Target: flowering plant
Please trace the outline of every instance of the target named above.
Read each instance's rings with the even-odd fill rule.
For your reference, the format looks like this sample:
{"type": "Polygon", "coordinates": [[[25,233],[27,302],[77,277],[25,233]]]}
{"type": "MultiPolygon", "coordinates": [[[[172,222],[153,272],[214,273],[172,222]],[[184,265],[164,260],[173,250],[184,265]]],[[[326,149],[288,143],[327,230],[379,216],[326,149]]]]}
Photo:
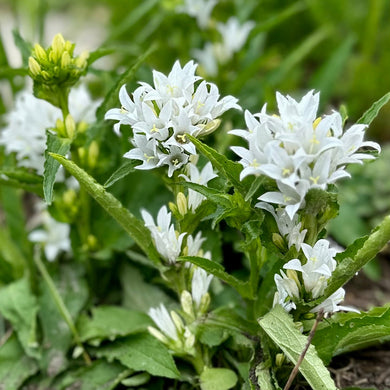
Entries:
{"type": "MultiPolygon", "coordinates": [[[[386,307],[367,312],[343,305],[345,284],[384,247],[390,237],[390,217],[386,217],[370,235],[357,240],[346,249],[336,247],[327,235],[327,223],[338,214],[337,181],[350,177],[347,166],[375,159],[380,152],[379,144],[364,140],[366,129],[388,99],[381,99],[368,109],[359,122],[345,128],[346,117],[336,111],[319,116],[320,92],[310,91],[297,99],[276,92],[278,114],[268,113],[265,105],[256,115],[241,106],[237,98],[221,93],[216,84],[197,75],[197,63],[174,61],[168,75],[154,69],[150,74],[151,83],[140,81],[135,85],[135,74],[146,55],[128,69],[106,95],[93,100],[84,78],[102,52],[74,54],[75,46],[58,34],[46,50],[36,43],[27,62],[33,88],[19,93],[0,133],[2,201],[7,224],[0,228],[0,263],[1,267],[0,312],[7,328],[0,349],[0,378],[4,389],[28,388],[79,388],[218,389],[287,389],[299,370],[299,380],[314,389],[337,389],[327,368],[332,356],[368,345],[390,340],[389,311],[386,307]],[[26,193],[34,204],[27,219],[22,210],[26,193]],[[218,132],[228,139],[228,148],[218,147],[218,132]],[[369,328],[371,336],[363,338],[369,328]]],[[[229,36],[240,28],[232,18],[225,25],[218,24],[229,58],[240,49],[253,25],[248,23],[235,42],[229,36]]],[[[204,28],[215,1],[209,1],[196,17],[200,27],[204,28]]],[[[177,10],[195,16],[195,8],[187,1],[177,10]]]]}

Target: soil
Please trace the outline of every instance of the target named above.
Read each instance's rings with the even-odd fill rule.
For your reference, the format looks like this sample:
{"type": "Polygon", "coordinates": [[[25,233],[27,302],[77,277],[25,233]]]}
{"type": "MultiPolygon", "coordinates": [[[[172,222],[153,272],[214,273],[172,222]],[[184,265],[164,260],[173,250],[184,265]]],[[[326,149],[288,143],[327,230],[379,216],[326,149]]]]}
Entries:
{"type": "MultiPolygon", "coordinates": [[[[371,389],[386,390],[390,390],[390,344],[385,344],[376,348],[372,348],[343,355],[333,359],[329,368],[334,379],[337,387],[341,389],[353,387],[371,389]]],[[[390,304],[390,256],[384,256],[379,259],[382,275],[380,281],[374,281],[370,279],[362,271],[345,286],[346,292],[346,297],[343,304],[353,306],[362,310],[368,310],[374,306],[382,306],[386,304],[390,304]]]]}

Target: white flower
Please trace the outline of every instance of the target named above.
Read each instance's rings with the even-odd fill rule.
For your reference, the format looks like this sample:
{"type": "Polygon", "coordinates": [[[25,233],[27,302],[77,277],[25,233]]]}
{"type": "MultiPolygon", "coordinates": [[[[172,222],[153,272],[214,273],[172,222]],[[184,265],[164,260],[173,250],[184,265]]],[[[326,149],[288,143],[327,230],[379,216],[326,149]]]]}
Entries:
{"type": "Polygon", "coordinates": [[[150,231],[156,246],[156,248],[160,255],[170,263],[175,263],[181,252],[182,241],[186,233],[178,234],[172,224],[171,226],[171,213],[168,212],[166,206],[162,206],[158,213],[157,220],[157,226],[155,223],[152,216],[146,210],[142,210],[141,213],[145,223],[145,225],[150,231]]]}
{"type": "Polygon", "coordinates": [[[191,285],[191,293],[193,300],[198,308],[199,308],[203,296],[208,293],[208,289],[212,279],[213,279],[213,275],[208,274],[206,271],[199,267],[193,267],[194,269],[191,285]]]}
{"type": "Polygon", "coordinates": [[[193,57],[199,62],[199,64],[203,69],[206,74],[213,77],[218,74],[218,60],[216,54],[216,49],[215,44],[211,43],[212,42],[207,42],[203,49],[194,49],[192,52],[193,57]]]}
{"type": "MultiPolygon", "coordinates": [[[[195,164],[188,164],[187,168],[189,172],[189,176],[183,175],[179,175],[184,177],[186,181],[206,186],[208,182],[217,176],[213,171],[211,162],[208,162],[203,168],[200,173],[198,169],[195,164]]],[[[188,191],[188,208],[194,212],[202,202],[205,198],[205,196],[194,190],[190,189],[188,191]]]]}
{"type": "MultiPolygon", "coordinates": [[[[61,110],[53,106],[44,100],[34,97],[30,91],[22,91],[16,98],[14,110],[9,113],[6,117],[7,125],[0,134],[0,145],[4,145],[7,154],[15,152],[18,165],[36,170],[38,174],[42,175],[44,170],[44,152],[46,148],[46,130],[55,127],[57,119],[62,117],[61,110]]],[[[95,119],[95,111],[100,101],[92,102],[89,94],[84,84],[71,90],[69,97],[69,109],[75,122],[81,122],[92,123],[95,119]]]]}
{"type": "Polygon", "coordinates": [[[353,312],[360,313],[359,310],[357,310],[351,307],[339,305],[344,299],[345,294],[345,290],[343,288],[339,288],[338,290],[326,299],[319,305],[312,309],[311,312],[319,312],[322,308],[325,313],[333,313],[339,311],[349,311],[353,312]]]}
{"type": "Polygon", "coordinates": [[[250,32],[255,24],[253,21],[247,21],[241,25],[236,17],[231,17],[225,24],[221,23],[217,23],[217,29],[220,33],[222,37],[222,48],[221,59],[226,60],[230,59],[234,53],[238,52],[244,45],[250,32]]]}
{"type": "Polygon", "coordinates": [[[174,172],[187,164],[190,156],[196,154],[195,146],[189,141],[187,134],[197,137],[208,134],[216,129],[220,122],[219,116],[229,109],[234,108],[240,109],[236,98],[229,96],[220,99],[218,88],[213,84],[205,81],[198,82],[201,78],[195,75],[197,65],[192,60],[182,67],[177,60],[168,76],[153,70],[153,86],[143,82],[135,91],[131,99],[124,86],[121,88],[119,96],[122,108],[109,110],[105,115],[105,119],[113,119],[118,121],[114,126],[114,131],[119,132],[120,125],[132,125],[134,137],[131,141],[135,147],[123,156],[139,160],[143,163],[135,168],[139,169],[151,169],[165,165],[168,165],[168,176],[172,176],[174,172]]]}
{"type": "Polygon", "coordinates": [[[211,14],[214,7],[217,3],[217,0],[184,0],[184,4],[181,5],[176,8],[176,11],[179,12],[185,13],[192,17],[196,18],[199,27],[203,29],[207,27],[209,23],[211,14]]]}
{"type": "Polygon", "coordinates": [[[263,202],[259,202],[256,206],[266,210],[272,214],[277,224],[280,234],[285,237],[288,243],[288,248],[290,248],[294,245],[298,251],[299,251],[306,235],[307,229],[302,229],[302,223],[298,221],[298,216],[296,213],[292,219],[291,219],[284,208],[276,208],[276,213],[272,206],[267,203],[263,202]]]}
{"type": "Polygon", "coordinates": [[[283,268],[299,271],[301,272],[306,292],[311,293],[313,299],[317,298],[322,295],[327,285],[327,281],[330,277],[335,269],[337,264],[333,257],[336,255],[336,250],[329,247],[329,240],[321,239],[312,247],[306,243],[302,243],[301,247],[306,259],[306,263],[302,265],[302,262],[298,259],[294,259],[285,264],[283,268]]]}
{"type": "Polygon", "coordinates": [[[178,341],[179,339],[176,327],[174,322],[171,316],[168,312],[164,304],[160,304],[160,306],[156,308],[150,308],[148,312],[149,315],[153,320],[158,327],[163,333],[164,335],[168,337],[172,340],[178,341]]]}
{"type": "Polygon", "coordinates": [[[31,242],[39,243],[43,244],[45,253],[47,260],[52,261],[57,257],[60,252],[71,252],[71,244],[69,236],[70,232],[70,226],[65,223],[60,223],[51,217],[47,210],[43,210],[39,216],[42,224],[42,229],[33,230],[28,237],[31,242]]]}
{"type": "Polygon", "coordinates": [[[306,194],[312,187],[327,190],[328,185],[342,178],[351,176],[345,170],[346,164],[353,163],[360,163],[364,159],[373,159],[371,155],[359,153],[360,148],[365,147],[380,150],[379,145],[373,142],[363,142],[365,125],[354,125],[343,134],[341,114],[335,112],[316,119],[319,102],[319,94],[310,91],[299,101],[287,96],[277,93],[276,97],[280,116],[266,114],[266,106],[257,114],[244,113],[248,130],[234,130],[229,133],[243,137],[248,143],[248,149],[241,147],[232,147],[233,151],[241,157],[241,163],[244,168],[241,173],[241,180],[246,176],[251,174],[258,175],[263,174],[275,180],[279,192],[269,192],[258,198],[264,202],[275,203],[286,207],[286,211],[291,219],[300,208],[304,207],[306,194]]]}

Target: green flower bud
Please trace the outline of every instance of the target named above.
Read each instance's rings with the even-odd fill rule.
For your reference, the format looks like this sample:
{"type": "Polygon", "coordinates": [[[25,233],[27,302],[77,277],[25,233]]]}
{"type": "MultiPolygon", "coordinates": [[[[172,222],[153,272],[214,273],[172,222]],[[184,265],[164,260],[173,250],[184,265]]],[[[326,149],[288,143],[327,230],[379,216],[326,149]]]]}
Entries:
{"type": "Polygon", "coordinates": [[[277,355],[276,353],[275,359],[275,363],[276,367],[281,367],[283,364],[285,360],[285,355],[282,353],[278,353],[277,355]]]}
{"type": "Polygon", "coordinates": [[[191,319],[195,319],[195,315],[193,307],[193,302],[191,294],[186,290],[184,290],[181,295],[181,305],[183,310],[191,319]]]}
{"type": "Polygon", "coordinates": [[[68,114],[65,119],[65,122],[66,134],[69,139],[73,139],[75,135],[76,131],[76,127],[75,122],[73,118],[70,114],[68,114]]]}
{"type": "Polygon", "coordinates": [[[29,70],[33,77],[39,76],[41,72],[41,68],[39,64],[34,58],[30,56],[29,59],[29,70]]]}
{"type": "Polygon", "coordinates": [[[273,242],[282,252],[286,252],[288,249],[285,241],[283,237],[278,233],[273,233],[272,236],[272,240],[273,242]]]}
{"type": "Polygon", "coordinates": [[[88,149],[88,166],[93,169],[96,165],[98,160],[99,152],[99,146],[96,140],[92,141],[88,149]]]}
{"type": "Polygon", "coordinates": [[[54,63],[61,59],[63,51],[64,51],[65,41],[62,35],[63,34],[58,33],[53,37],[51,48],[52,48],[52,52],[50,53],[52,57],[51,59],[54,63]]]}
{"type": "Polygon", "coordinates": [[[41,45],[35,43],[33,53],[39,62],[44,62],[48,61],[47,53],[46,52],[41,45]]]}
{"type": "Polygon", "coordinates": [[[71,58],[68,51],[64,51],[62,54],[61,59],[61,68],[64,68],[68,67],[71,63],[71,58]]]}
{"type": "Polygon", "coordinates": [[[187,199],[185,195],[181,192],[180,191],[177,195],[176,200],[178,210],[180,214],[180,215],[184,216],[187,214],[188,210],[187,203],[187,199]]]}

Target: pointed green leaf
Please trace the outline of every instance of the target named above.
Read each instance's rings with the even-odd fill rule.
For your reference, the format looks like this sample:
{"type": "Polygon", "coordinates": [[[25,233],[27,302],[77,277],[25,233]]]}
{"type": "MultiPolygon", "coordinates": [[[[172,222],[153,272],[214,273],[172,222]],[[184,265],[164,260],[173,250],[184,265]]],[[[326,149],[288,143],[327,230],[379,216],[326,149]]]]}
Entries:
{"type": "Polygon", "coordinates": [[[235,162],[230,160],[225,156],[221,154],[214,149],[192,136],[187,134],[186,135],[195,146],[199,152],[203,154],[212,164],[214,168],[218,170],[221,175],[230,181],[232,185],[238,189],[244,190],[244,187],[240,180],[240,173],[243,168],[241,164],[235,162]]]}
{"type": "Polygon", "coordinates": [[[134,240],[138,245],[149,257],[153,261],[157,264],[160,264],[159,256],[153,244],[149,230],[144,225],[144,223],[139,220],[125,208],[123,206],[118,199],[108,192],[92,177],[74,163],[70,161],[58,154],[50,153],[51,156],[65,167],[69,173],[73,175],[86,190],[124,229],[134,240]]]}
{"type": "Polygon", "coordinates": [[[77,324],[81,341],[109,339],[112,340],[119,336],[126,336],[135,333],[146,331],[148,326],[152,326],[153,322],[147,314],[138,311],[130,310],[117,306],[100,306],[92,309],[92,318],[90,318],[85,315],[80,318],[77,324]]]}
{"type": "Polygon", "coordinates": [[[9,321],[16,332],[20,342],[28,356],[36,358],[40,358],[40,351],[38,348],[38,344],[36,334],[36,317],[38,310],[38,303],[35,296],[30,289],[29,280],[26,276],[8,285],[0,290],[0,314],[9,321]]]}
{"type": "Polygon", "coordinates": [[[52,203],[53,193],[53,189],[55,181],[56,174],[59,168],[60,164],[59,162],[50,157],[50,153],[55,153],[64,156],[70,151],[71,140],[58,137],[58,136],[47,131],[47,148],[45,151],[45,157],[44,172],[43,187],[44,195],[46,203],[50,205],[52,203]]]}
{"type": "MultiPolygon", "coordinates": [[[[273,341],[281,349],[291,362],[295,365],[299,358],[307,343],[307,337],[302,334],[295,325],[292,318],[280,305],[276,305],[272,310],[259,321],[261,327],[273,341]]],[[[329,372],[318,355],[313,345],[310,346],[299,368],[299,370],[308,382],[313,390],[335,390],[337,389],[331,377],[329,372]]]]}
{"type": "Polygon", "coordinates": [[[167,348],[160,342],[152,336],[147,333],[132,335],[103,347],[99,348],[96,353],[100,357],[105,357],[110,361],[114,359],[118,360],[127,367],[136,371],[145,371],[152,375],[170,378],[178,378],[180,374],[177,369],[173,359],[167,348]]]}
{"type": "Polygon", "coordinates": [[[27,66],[29,57],[30,57],[32,50],[32,44],[28,42],[21,36],[20,32],[16,29],[15,28],[12,32],[14,40],[15,45],[17,46],[21,53],[23,61],[23,64],[27,66]]]}
{"type": "Polygon", "coordinates": [[[377,116],[384,105],[388,103],[390,99],[390,92],[389,92],[372,104],[372,106],[361,116],[357,122],[358,123],[365,124],[369,125],[377,116]]]}
{"type": "Polygon", "coordinates": [[[182,256],[177,259],[177,261],[187,261],[200,267],[207,271],[208,273],[212,274],[217,277],[224,281],[239,292],[240,295],[245,298],[253,299],[253,291],[251,290],[249,282],[245,282],[238,279],[232,275],[225,272],[224,267],[220,264],[208,259],[200,257],[192,256],[182,256]]]}
{"type": "Polygon", "coordinates": [[[368,313],[337,313],[329,320],[320,324],[312,341],[325,364],[328,364],[333,357],[344,353],[377,345],[390,341],[390,307],[380,307],[371,309],[368,313]]]}
{"type": "Polygon", "coordinates": [[[19,388],[27,378],[36,373],[39,369],[36,360],[26,355],[17,338],[14,332],[10,337],[0,348],[0,385],[2,390],[14,390],[19,388]]]}
{"type": "Polygon", "coordinates": [[[140,163],[136,160],[132,160],[126,159],[124,163],[116,170],[104,184],[104,188],[108,188],[118,181],[119,180],[125,177],[129,174],[135,170],[135,166],[136,166],[140,163]]]}
{"type": "Polygon", "coordinates": [[[89,53],[88,62],[88,66],[89,66],[97,60],[103,57],[113,53],[115,52],[115,49],[105,48],[100,48],[96,50],[89,53]]]}

